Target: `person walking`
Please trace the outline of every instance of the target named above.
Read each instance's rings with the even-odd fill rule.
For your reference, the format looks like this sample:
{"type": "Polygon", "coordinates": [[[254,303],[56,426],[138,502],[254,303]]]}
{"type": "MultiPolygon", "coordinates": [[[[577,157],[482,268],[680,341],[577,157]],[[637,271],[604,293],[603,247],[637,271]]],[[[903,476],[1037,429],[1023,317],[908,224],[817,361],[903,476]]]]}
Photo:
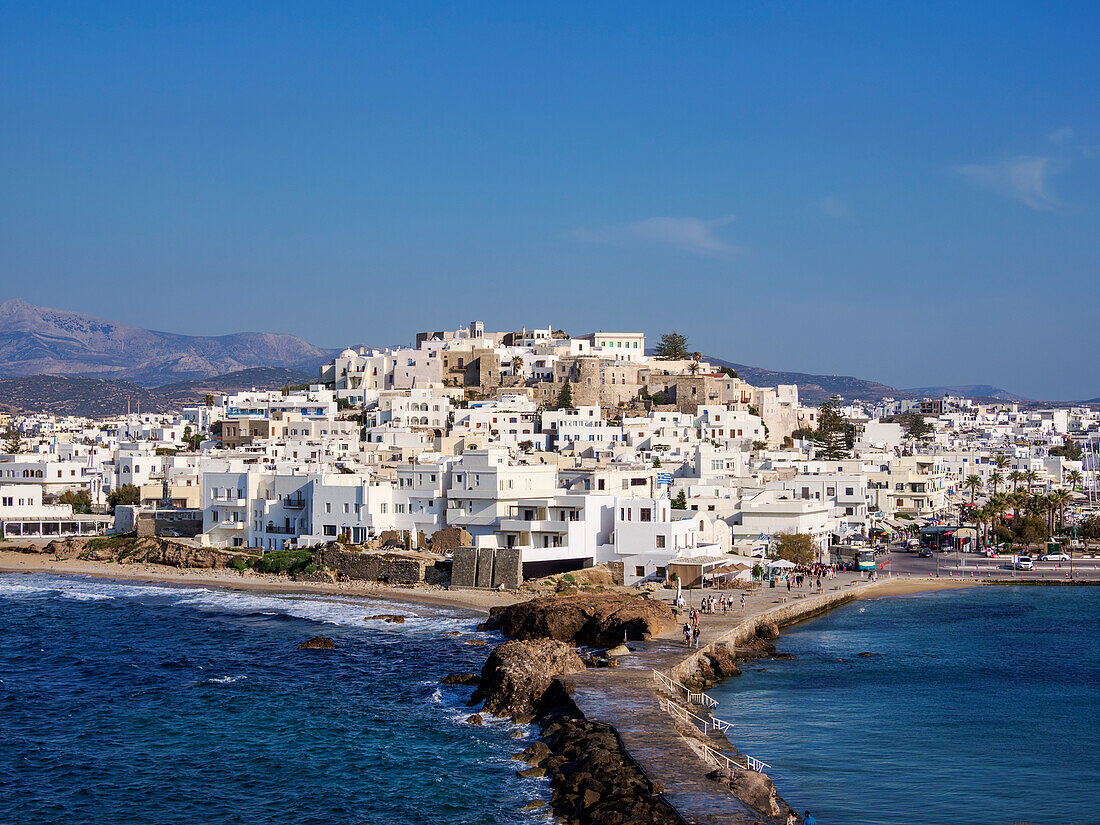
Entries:
{"type": "Polygon", "coordinates": [[[689,623],[685,622],[683,629],[683,634],[685,642],[685,646],[691,647],[692,633],[692,628],[689,623]]]}
{"type": "Polygon", "coordinates": [[[788,812],[786,820],[786,825],[798,825],[798,818],[796,814],[793,809],[788,812]]]}
{"type": "Polygon", "coordinates": [[[697,624],[693,632],[694,648],[698,649],[699,645],[700,629],[697,624]]]}
{"type": "Polygon", "coordinates": [[[746,596],[742,592],[740,602],[741,600],[741,610],[743,614],[746,607],[746,596]]]}

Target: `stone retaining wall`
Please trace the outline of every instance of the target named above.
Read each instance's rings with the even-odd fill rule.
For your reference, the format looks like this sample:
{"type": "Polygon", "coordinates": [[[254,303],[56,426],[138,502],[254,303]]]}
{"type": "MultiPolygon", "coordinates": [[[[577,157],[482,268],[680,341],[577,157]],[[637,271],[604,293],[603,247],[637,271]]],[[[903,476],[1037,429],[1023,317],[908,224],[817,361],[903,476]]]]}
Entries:
{"type": "Polygon", "coordinates": [[[698,672],[701,657],[721,643],[732,646],[743,645],[755,637],[760,626],[773,623],[779,626],[787,625],[818,614],[857,598],[873,587],[874,583],[864,583],[815,596],[798,599],[779,605],[747,619],[682,660],[671,672],[672,678],[682,682],[698,672]]]}

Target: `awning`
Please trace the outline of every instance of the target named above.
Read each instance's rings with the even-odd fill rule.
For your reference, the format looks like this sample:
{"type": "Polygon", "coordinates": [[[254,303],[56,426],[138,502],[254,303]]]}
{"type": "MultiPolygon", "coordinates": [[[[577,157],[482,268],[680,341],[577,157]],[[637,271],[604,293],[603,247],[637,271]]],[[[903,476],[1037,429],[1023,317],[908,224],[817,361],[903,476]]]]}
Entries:
{"type": "Polygon", "coordinates": [[[776,568],[787,569],[797,567],[794,563],[784,559],[781,559],[766,563],[765,567],[770,568],[776,568]]]}

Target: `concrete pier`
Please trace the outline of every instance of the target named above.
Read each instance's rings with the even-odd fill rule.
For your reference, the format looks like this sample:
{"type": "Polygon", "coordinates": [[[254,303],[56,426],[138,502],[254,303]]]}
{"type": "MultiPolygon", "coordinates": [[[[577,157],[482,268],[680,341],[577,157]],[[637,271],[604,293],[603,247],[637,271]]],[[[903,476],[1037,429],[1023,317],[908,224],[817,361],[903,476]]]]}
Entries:
{"type": "MultiPolygon", "coordinates": [[[[587,719],[615,727],[628,754],[652,781],[664,783],[664,797],[688,825],[764,825],[773,821],[758,814],[717,783],[705,778],[716,766],[707,761],[698,743],[703,740],[720,753],[737,752],[722,733],[703,734],[688,730],[660,706],[661,694],[651,671],[659,670],[680,681],[695,670],[698,658],[715,645],[724,643],[735,646],[749,641],[762,623],[790,624],[873,592],[874,583],[844,582],[819,595],[788,595],[784,590],[758,591],[745,614],[703,615],[701,645],[698,651],[684,647],[677,630],[653,641],[628,643],[635,653],[621,658],[619,667],[612,669],[591,669],[563,680],[572,684],[574,702],[587,719]]],[[[721,706],[715,709],[715,716],[732,721],[721,706]]]]}

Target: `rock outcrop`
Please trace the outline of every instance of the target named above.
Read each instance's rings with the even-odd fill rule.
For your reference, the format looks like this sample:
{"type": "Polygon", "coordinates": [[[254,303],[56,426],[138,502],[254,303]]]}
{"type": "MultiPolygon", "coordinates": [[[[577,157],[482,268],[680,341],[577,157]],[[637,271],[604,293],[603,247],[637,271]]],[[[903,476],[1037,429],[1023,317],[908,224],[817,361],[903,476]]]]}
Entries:
{"type": "Polygon", "coordinates": [[[297,649],[301,650],[306,649],[333,650],[336,646],[333,640],[326,637],[317,636],[299,645],[297,649]]]}
{"type": "Polygon", "coordinates": [[[674,616],[669,606],[661,602],[621,594],[602,594],[541,597],[512,605],[492,608],[489,619],[478,629],[498,630],[510,638],[523,640],[548,639],[598,647],[611,647],[628,640],[644,640],[656,635],[674,623],[674,616]]]}
{"type": "Polygon", "coordinates": [[[387,623],[401,624],[405,623],[407,617],[399,614],[379,614],[377,615],[365,617],[364,621],[384,621],[387,623]]]}
{"type": "Polygon", "coordinates": [[[709,778],[729,788],[733,794],[752,808],[770,818],[777,818],[791,809],[778,797],[772,780],[765,774],[750,770],[737,768],[720,768],[708,774],[709,778]]]}
{"type": "Polygon", "coordinates": [[[555,678],[585,670],[585,665],[572,646],[550,639],[505,642],[494,649],[482,669],[480,684],[470,703],[484,701],[484,710],[496,716],[510,717],[521,722],[528,722],[545,709],[552,696],[551,691],[555,678]]]}
{"type": "Polygon", "coordinates": [[[477,673],[454,673],[443,677],[440,681],[444,684],[471,685],[475,686],[480,684],[481,678],[477,673]]]}
{"type": "Polygon", "coordinates": [[[243,554],[231,551],[179,543],[164,538],[146,537],[83,537],[54,540],[44,545],[13,545],[7,548],[23,552],[45,554],[61,559],[79,559],[88,561],[113,562],[122,564],[145,563],[191,569],[224,569],[243,554]]]}

